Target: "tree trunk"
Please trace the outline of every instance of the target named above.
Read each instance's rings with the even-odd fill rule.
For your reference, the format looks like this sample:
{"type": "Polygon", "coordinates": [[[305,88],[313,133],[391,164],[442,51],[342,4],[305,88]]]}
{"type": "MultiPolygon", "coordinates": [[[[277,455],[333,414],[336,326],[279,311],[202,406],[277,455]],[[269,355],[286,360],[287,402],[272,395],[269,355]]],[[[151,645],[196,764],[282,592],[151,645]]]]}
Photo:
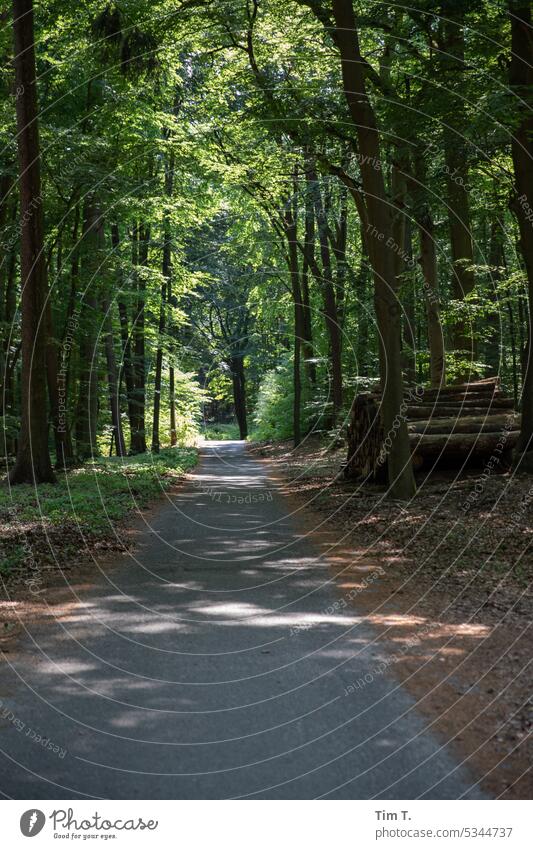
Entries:
{"type": "Polygon", "coordinates": [[[324,304],[324,316],[329,340],[331,371],[331,391],[333,406],[333,423],[335,423],[336,417],[342,406],[343,397],[342,374],[342,346],[341,331],[338,318],[336,298],[333,282],[331,258],[328,241],[328,224],[322,200],[320,186],[316,172],[312,164],[307,165],[307,176],[310,189],[312,195],[318,231],[322,268],[321,282],[324,304]]]}
{"type": "Polygon", "coordinates": [[[79,205],[76,205],[72,233],[72,239],[73,249],[71,254],[70,289],[61,341],[56,354],[57,393],[58,399],[57,429],[60,435],[61,443],[56,443],[56,467],[64,469],[75,464],[75,459],[70,424],[68,417],[68,406],[70,391],[70,386],[73,340],[74,331],[79,325],[76,313],[76,300],[79,282],[79,250],[78,233],[80,217],[79,205]]]}
{"type": "MultiPolygon", "coordinates": [[[[1,408],[3,417],[7,412],[16,417],[20,411],[16,410],[14,380],[16,363],[20,353],[20,342],[13,353],[10,343],[10,334],[5,333],[3,341],[3,347],[4,365],[2,375],[3,380],[1,408]]],[[[17,305],[16,296],[16,254],[14,248],[9,255],[5,299],[5,317],[6,327],[12,327],[17,305]]],[[[17,444],[11,427],[7,433],[4,429],[5,441],[5,455],[11,455],[16,454],[17,444]]]]}
{"type": "Polygon", "coordinates": [[[374,276],[376,317],[381,338],[380,353],[380,368],[383,393],[381,412],[385,432],[390,436],[392,444],[388,461],[389,490],[392,497],[406,499],[415,495],[415,486],[406,421],[401,412],[403,393],[403,378],[401,364],[401,308],[398,300],[392,219],[385,188],[379,138],[375,115],[366,91],[364,61],[360,53],[358,34],[351,0],[333,0],[333,10],[336,27],[335,38],[340,51],[344,93],[357,134],[362,179],[368,218],[366,237],[374,276]]]}
{"type": "Polygon", "coordinates": [[[335,258],[336,269],[335,286],[338,319],[341,330],[341,342],[342,340],[342,329],[344,328],[346,305],[346,284],[347,268],[346,253],[348,238],[348,192],[346,187],[343,183],[339,183],[339,215],[336,224],[336,230],[333,245],[333,254],[335,258]]]}
{"type": "MultiPolygon", "coordinates": [[[[489,298],[493,306],[488,317],[488,323],[492,332],[486,344],[485,357],[490,369],[490,373],[496,375],[500,373],[501,355],[501,342],[503,322],[503,317],[499,311],[500,299],[497,289],[502,277],[505,261],[504,240],[505,234],[502,226],[503,210],[497,209],[493,213],[494,217],[490,224],[490,234],[488,254],[489,267],[488,282],[489,298]]],[[[515,343],[512,310],[511,313],[511,344],[514,355],[515,343]]]]}
{"type": "MultiPolygon", "coordinates": [[[[130,430],[130,454],[136,453],[131,446],[131,434],[135,433],[136,426],[135,411],[135,379],[131,347],[131,339],[129,327],[127,306],[121,295],[123,281],[119,281],[119,293],[117,297],[117,303],[119,315],[121,347],[121,361],[118,378],[119,388],[119,396],[123,376],[125,381],[128,419],[130,430]]],[[[115,223],[111,227],[111,236],[113,251],[118,252],[120,244],[119,226],[115,223]]]]}
{"type": "Polygon", "coordinates": [[[80,343],[79,347],[80,367],[80,376],[76,418],[76,453],[82,460],[98,455],[97,442],[98,392],[98,348],[97,317],[98,313],[97,280],[100,253],[103,246],[103,222],[100,211],[93,198],[87,198],[84,205],[82,238],[80,248],[84,289],[82,314],[80,324],[80,343]]]}
{"type": "Polygon", "coordinates": [[[302,350],[304,357],[304,365],[309,381],[313,387],[316,383],[316,367],[314,355],[312,324],[312,317],[310,301],[309,283],[310,257],[314,255],[314,213],[311,199],[306,193],[305,206],[305,237],[302,268],[302,297],[303,319],[303,335],[302,350]]]}
{"type": "MultiPolygon", "coordinates": [[[[416,352],[417,348],[416,339],[415,283],[413,271],[411,269],[408,273],[404,273],[403,289],[404,295],[403,338],[403,365],[405,376],[407,383],[411,385],[416,382],[416,352]]],[[[406,250],[412,264],[412,245],[411,222],[407,222],[405,237],[406,250]]]]}
{"type": "MultiPolygon", "coordinates": [[[[156,363],[154,387],[152,443],[151,449],[153,453],[160,453],[160,419],[163,352],[162,342],[166,326],[166,303],[170,293],[172,260],[171,249],[172,245],[169,213],[165,213],[163,223],[163,241],[162,272],[164,280],[161,287],[161,297],[158,332],[159,330],[158,345],[156,355],[156,363]]],[[[170,200],[172,196],[175,156],[172,150],[165,168],[165,195],[170,200]]]]}
{"type": "Polygon", "coordinates": [[[32,0],[13,0],[14,63],[18,95],[16,99],[20,185],[22,313],[22,367],[21,430],[15,464],[10,475],[11,484],[55,482],[48,447],[46,368],[46,341],[45,308],[47,296],[47,285],[43,241],[43,221],[40,176],[40,154],[32,0]]]}
{"type": "Polygon", "coordinates": [[[60,364],[57,346],[57,341],[54,336],[53,321],[50,300],[48,300],[45,310],[47,337],[46,358],[47,374],[47,382],[50,407],[50,419],[53,431],[56,457],[56,469],[63,469],[72,464],[72,447],[66,423],[65,397],[63,393],[64,387],[59,368],[60,364]]]}
{"type": "Polygon", "coordinates": [[[165,312],[166,290],[166,282],[161,285],[161,297],[160,312],[158,330],[159,336],[158,345],[156,353],[156,361],[154,381],[153,417],[152,436],[151,451],[154,453],[160,453],[160,420],[162,375],[163,351],[161,341],[165,328],[165,312]]]}
{"type": "Polygon", "coordinates": [[[521,403],[522,419],[521,430],[516,452],[517,462],[527,452],[527,467],[533,469],[533,330],[532,326],[533,306],[533,83],[533,63],[532,16],[530,4],[519,0],[509,0],[512,40],[509,79],[511,88],[516,97],[516,109],[520,119],[519,125],[512,133],[512,154],[515,180],[516,198],[512,206],[518,220],[520,236],[520,248],[527,276],[529,305],[525,368],[521,403]]]}
{"type": "MultiPolygon", "coordinates": [[[[6,329],[13,327],[13,320],[16,310],[16,282],[15,278],[16,264],[16,254],[15,247],[8,246],[1,261],[0,278],[1,285],[0,318],[6,329]]],[[[11,333],[4,331],[0,344],[0,353],[1,369],[0,376],[1,384],[0,413],[3,417],[7,412],[14,414],[13,405],[13,369],[9,366],[12,360],[11,345],[11,333]]],[[[2,439],[3,452],[4,456],[14,453],[14,442],[11,434],[7,434],[4,427],[2,439]]],[[[10,221],[15,225],[17,220],[18,201],[15,195],[10,217],[10,221]]],[[[6,213],[6,205],[2,203],[2,212],[6,213]]],[[[3,186],[10,185],[4,181],[3,186]]],[[[14,184],[13,179],[10,184],[14,184]]]]}
{"type": "MultiPolygon", "coordinates": [[[[4,174],[0,179],[0,231],[4,245],[4,249],[3,254],[0,260],[0,323],[4,323],[6,320],[5,308],[7,277],[10,255],[10,248],[6,238],[5,229],[8,218],[8,211],[10,196],[14,183],[13,177],[9,174],[4,174]]],[[[8,342],[7,338],[8,334],[4,330],[0,344],[0,412],[4,411],[4,399],[6,356],[7,346],[8,342]]],[[[7,329],[7,323],[4,328],[7,329]]]]}
{"type": "Polygon", "coordinates": [[[245,381],[243,358],[242,355],[235,355],[231,361],[231,367],[235,413],[239,427],[240,439],[245,440],[248,434],[247,425],[246,398],[245,381]]]}
{"type": "MultiPolygon", "coordinates": [[[[464,129],[468,124],[463,98],[465,64],[464,45],[464,10],[454,0],[443,4],[443,44],[441,56],[441,67],[447,91],[443,135],[447,193],[447,205],[452,261],[452,291],[454,299],[461,302],[473,291],[475,284],[473,267],[474,261],[468,181],[469,173],[467,142],[464,138],[464,129]]],[[[464,319],[455,322],[453,336],[453,348],[462,358],[470,363],[475,356],[476,346],[473,330],[464,319]]],[[[466,379],[471,369],[465,366],[461,373],[466,379]]]]}
{"type": "Polygon", "coordinates": [[[170,442],[171,446],[175,446],[177,443],[176,418],[175,401],[175,377],[174,366],[169,366],[169,389],[170,421],[170,442]]]}
{"type": "MultiPolygon", "coordinates": [[[[285,225],[285,234],[288,250],[288,265],[294,309],[294,337],[293,360],[293,432],[294,448],[301,443],[301,398],[302,392],[300,366],[301,351],[304,335],[304,318],[297,247],[297,211],[295,207],[295,194],[287,202],[284,215],[285,225]]],[[[296,177],[293,184],[296,185],[296,177]]]]}
{"type": "Polygon", "coordinates": [[[415,178],[412,184],[411,194],[413,198],[414,214],[419,233],[420,257],[419,261],[422,270],[424,295],[426,306],[428,344],[430,356],[430,378],[431,386],[437,387],[445,384],[446,378],[444,334],[440,316],[440,304],[436,245],[433,219],[426,191],[427,177],[425,163],[422,155],[417,155],[414,166],[415,178]]]}
{"type": "MultiPolygon", "coordinates": [[[[146,453],[145,407],[146,385],[145,319],[145,307],[146,285],[143,275],[137,275],[137,302],[132,332],[133,348],[134,393],[133,397],[134,415],[134,426],[131,433],[130,454],[146,453]]],[[[150,235],[150,229],[142,226],[135,226],[133,236],[133,264],[146,265],[148,252],[148,243],[150,235]]]]}
{"type": "Polygon", "coordinates": [[[112,424],[112,435],[111,444],[115,446],[116,455],[121,457],[126,455],[126,450],[121,417],[119,381],[115,352],[111,306],[109,300],[105,299],[102,306],[104,314],[104,343],[106,358],[108,383],[109,401],[112,424]]]}

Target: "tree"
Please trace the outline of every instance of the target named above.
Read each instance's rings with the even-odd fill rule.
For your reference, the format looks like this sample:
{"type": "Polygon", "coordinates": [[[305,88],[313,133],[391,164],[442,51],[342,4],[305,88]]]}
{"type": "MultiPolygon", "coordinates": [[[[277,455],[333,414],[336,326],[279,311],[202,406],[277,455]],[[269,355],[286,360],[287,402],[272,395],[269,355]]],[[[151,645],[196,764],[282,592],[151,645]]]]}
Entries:
{"type": "Polygon", "coordinates": [[[10,475],[11,484],[55,482],[48,447],[48,420],[46,382],[46,332],[45,311],[48,292],[44,256],[42,202],[40,171],[40,153],[34,37],[34,21],[32,0],[13,0],[14,59],[17,97],[16,102],[19,166],[21,242],[22,320],[21,428],[16,460],[10,475]]]}
{"type": "MultiPolygon", "coordinates": [[[[532,321],[533,299],[533,139],[533,35],[531,9],[530,5],[516,0],[509,0],[509,13],[511,20],[511,59],[509,73],[509,81],[512,92],[516,98],[517,126],[513,130],[511,146],[515,180],[516,195],[513,201],[513,208],[518,220],[520,236],[520,246],[527,277],[529,301],[528,337],[525,360],[525,370],[521,405],[522,415],[520,439],[517,448],[518,461],[522,454],[533,450],[533,336],[532,321]]],[[[528,457],[527,463],[533,470],[533,464],[528,457]]]]}
{"type": "Polygon", "coordinates": [[[375,113],[367,95],[363,59],[360,52],[358,32],[351,0],[333,0],[333,12],[335,24],[335,41],[339,49],[345,97],[356,130],[367,219],[367,236],[370,258],[374,274],[375,306],[380,338],[380,369],[383,396],[382,413],[384,431],[392,438],[392,447],[388,459],[390,493],[394,497],[409,498],[416,492],[410,454],[406,420],[400,415],[403,396],[403,377],[401,367],[401,309],[398,297],[398,283],[395,272],[395,244],[391,208],[385,187],[379,134],[375,113]]]}

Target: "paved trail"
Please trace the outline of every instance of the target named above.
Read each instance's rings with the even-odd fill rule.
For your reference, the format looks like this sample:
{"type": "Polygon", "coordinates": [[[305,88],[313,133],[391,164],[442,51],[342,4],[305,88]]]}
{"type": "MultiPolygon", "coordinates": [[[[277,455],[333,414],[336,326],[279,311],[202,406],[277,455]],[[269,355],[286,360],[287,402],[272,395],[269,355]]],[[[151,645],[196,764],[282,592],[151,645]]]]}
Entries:
{"type": "Polygon", "coordinates": [[[265,468],[248,456],[241,443],[214,443],[204,449],[202,462],[193,478],[155,516],[134,557],[126,557],[82,594],[81,604],[60,619],[30,626],[20,648],[0,671],[0,791],[13,798],[282,798],[481,798],[473,778],[430,731],[409,694],[386,672],[348,696],[344,690],[377,666],[383,656],[371,628],[358,618],[356,609],[330,610],[339,596],[326,564],[290,515],[286,500],[265,477],[265,468]]]}

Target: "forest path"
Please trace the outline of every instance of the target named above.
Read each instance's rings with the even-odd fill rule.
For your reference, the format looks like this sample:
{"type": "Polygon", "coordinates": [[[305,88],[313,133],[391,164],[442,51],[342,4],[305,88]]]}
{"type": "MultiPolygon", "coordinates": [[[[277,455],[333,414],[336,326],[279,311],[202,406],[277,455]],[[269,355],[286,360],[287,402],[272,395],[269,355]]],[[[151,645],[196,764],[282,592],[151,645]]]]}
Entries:
{"type": "Polygon", "coordinates": [[[290,504],[240,442],[207,443],[198,469],[155,515],[136,550],[83,592],[78,606],[54,620],[27,625],[27,634],[0,672],[0,788],[5,796],[17,798],[315,798],[347,799],[482,798],[472,776],[427,728],[412,698],[387,671],[373,676],[384,655],[373,631],[352,606],[339,606],[340,593],[319,551],[290,514],[290,504]],[[366,686],[353,686],[367,675],[371,680],[366,686]]]}

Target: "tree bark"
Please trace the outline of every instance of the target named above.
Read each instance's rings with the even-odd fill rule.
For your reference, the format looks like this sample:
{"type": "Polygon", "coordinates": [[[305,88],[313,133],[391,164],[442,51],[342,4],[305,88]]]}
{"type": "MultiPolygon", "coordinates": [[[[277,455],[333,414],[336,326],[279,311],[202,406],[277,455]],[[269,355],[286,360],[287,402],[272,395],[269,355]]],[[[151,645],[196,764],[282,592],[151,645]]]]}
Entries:
{"type": "Polygon", "coordinates": [[[522,419],[520,435],[516,450],[516,459],[518,463],[527,452],[527,467],[533,469],[533,330],[532,326],[533,308],[533,84],[533,57],[532,16],[530,4],[519,0],[509,0],[509,12],[511,20],[511,60],[509,78],[511,89],[516,97],[516,107],[520,122],[512,136],[512,155],[515,179],[516,197],[513,204],[513,209],[517,217],[520,235],[520,248],[527,276],[529,307],[527,341],[521,405],[522,419]]]}
{"type": "MultiPolygon", "coordinates": [[[[137,301],[132,331],[133,347],[133,361],[134,383],[133,397],[134,417],[134,427],[131,433],[130,454],[146,453],[145,405],[146,387],[145,319],[145,308],[146,286],[145,281],[142,275],[137,275],[137,301]]],[[[149,228],[137,225],[134,229],[132,249],[134,265],[146,266],[150,233],[149,228]]]]}
{"type": "MultiPolygon", "coordinates": [[[[163,245],[162,266],[163,282],[161,288],[161,298],[158,330],[159,334],[157,347],[154,386],[153,418],[152,441],[151,449],[153,453],[160,453],[160,420],[163,353],[162,341],[166,326],[166,304],[170,293],[172,261],[171,249],[172,245],[171,239],[170,220],[167,212],[165,213],[163,223],[163,245]]],[[[173,150],[171,152],[165,170],[165,195],[170,200],[172,196],[175,158],[173,150]]]]}
{"type": "Polygon", "coordinates": [[[97,279],[100,256],[104,238],[103,223],[99,208],[93,198],[89,197],[84,203],[82,240],[80,246],[81,262],[84,290],[80,329],[81,338],[79,347],[80,373],[76,418],[76,454],[82,459],[91,458],[98,454],[97,441],[98,397],[98,344],[97,321],[98,299],[97,292],[98,284],[97,279]]]}
{"type": "MultiPolygon", "coordinates": [[[[0,318],[6,329],[13,326],[13,320],[16,309],[16,283],[15,279],[16,263],[16,248],[11,246],[5,252],[1,262],[0,279],[1,298],[0,303],[0,318]]],[[[12,358],[10,333],[4,331],[0,345],[0,353],[1,369],[0,378],[1,384],[0,413],[3,417],[7,413],[14,415],[13,370],[11,366],[12,358]]],[[[11,427],[9,435],[4,427],[2,441],[2,447],[4,456],[14,453],[14,443],[11,427]]],[[[10,219],[14,226],[17,220],[18,200],[16,194],[13,199],[10,219]]],[[[7,213],[6,204],[2,204],[2,211],[3,215],[7,213]]],[[[9,184],[5,180],[3,184],[7,192],[9,184]]],[[[11,183],[15,184],[12,178],[11,183]]]]}
{"type": "Polygon", "coordinates": [[[295,193],[286,204],[284,215],[285,229],[288,251],[288,267],[293,300],[294,316],[293,378],[293,434],[294,448],[301,443],[301,398],[302,392],[300,366],[301,352],[304,336],[304,318],[297,247],[297,212],[295,208],[295,193]]]}
{"type": "Polygon", "coordinates": [[[405,221],[404,239],[406,256],[408,259],[407,270],[404,266],[403,278],[404,304],[403,327],[403,366],[407,383],[411,385],[416,382],[416,324],[415,301],[415,284],[413,268],[412,233],[411,219],[405,221]]]}
{"type": "Polygon", "coordinates": [[[401,313],[395,269],[394,241],[391,212],[385,189],[379,137],[375,115],[366,91],[364,60],[361,56],[352,0],[333,0],[333,10],[336,27],[335,38],[340,52],[343,83],[346,101],[356,129],[365,202],[368,219],[366,236],[374,277],[375,306],[380,338],[380,367],[383,395],[381,411],[384,429],[391,437],[392,444],[388,461],[389,491],[392,497],[403,499],[411,498],[416,490],[411,459],[406,421],[401,412],[403,393],[403,378],[401,364],[401,313]]]}
{"type": "Polygon", "coordinates": [[[74,453],[71,430],[68,413],[72,367],[73,332],[79,325],[76,313],[76,298],[78,293],[80,264],[78,235],[80,219],[80,207],[76,204],[72,233],[72,239],[73,249],[71,255],[70,280],[70,289],[64,325],[61,337],[61,344],[57,352],[57,359],[58,411],[58,428],[61,432],[61,440],[60,453],[56,459],[56,465],[64,469],[74,464],[76,460],[74,453]]]}
{"type": "Polygon", "coordinates": [[[234,355],[231,360],[231,369],[235,412],[239,428],[240,438],[242,440],[246,439],[248,434],[247,423],[246,398],[246,390],[243,358],[242,355],[234,355]]]}
{"type": "MultiPolygon", "coordinates": [[[[119,370],[119,396],[123,377],[126,385],[127,412],[130,431],[130,454],[136,453],[131,445],[131,436],[135,431],[137,423],[135,417],[136,412],[135,405],[135,379],[131,345],[131,337],[130,333],[127,306],[122,296],[122,282],[120,279],[118,289],[117,303],[119,315],[121,347],[121,362],[119,370]]],[[[118,224],[114,223],[111,227],[111,236],[113,251],[118,252],[120,244],[120,234],[118,224]]]]}
{"type": "Polygon", "coordinates": [[[22,317],[21,429],[16,460],[9,479],[12,484],[55,482],[48,447],[46,368],[46,341],[45,308],[48,293],[43,245],[43,221],[40,170],[40,154],[34,37],[33,0],[13,0],[14,63],[18,95],[16,102],[20,180],[22,317]]]}
{"type": "Polygon", "coordinates": [[[445,385],[446,375],[444,333],[440,316],[440,302],[436,245],[433,219],[427,195],[426,185],[427,177],[425,163],[422,155],[417,155],[414,166],[415,178],[411,185],[411,194],[413,199],[414,213],[419,235],[420,257],[419,261],[423,277],[423,285],[426,308],[428,343],[430,358],[430,385],[436,387],[445,385]]]}
{"type": "Polygon", "coordinates": [[[120,402],[119,381],[118,371],[116,362],[111,305],[108,299],[104,299],[102,307],[104,314],[104,341],[107,369],[109,400],[112,424],[112,437],[111,442],[115,447],[116,455],[121,457],[126,455],[126,449],[122,425],[120,402]]]}
{"type": "Polygon", "coordinates": [[[53,321],[50,300],[49,298],[45,310],[47,335],[46,358],[48,392],[50,405],[50,420],[52,425],[56,457],[56,469],[63,469],[72,464],[72,447],[66,423],[66,416],[60,408],[60,402],[64,407],[64,399],[61,392],[62,375],[60,375],[57,342],[54,335],[53,321]]]}
{"type": "MultiPolygon", "coordinates": [[[[465,11],[455,0],[443,3],[443,33],[441,59],[441,67],[447,92],[443,135],[447,193],[447,201],[452,263],[452,291],[454,299],[461,302],[474,290],[475,278],[473,269],[474,259],[468,184],[469,171],[467,143],[464,138],[465,128],[468,124],[463,98],[465,59],[464,30],[465,11]]],[[[464,319],[455,322],[452,343],[457,354],[470,363],[475,356],[476,346],[473,330],[464,319]]],[[[460,372],[465,379],[472,369],[466,367],[460,372]]]]}
{"type": "Polygon", "coordinates": [[[303,320],[303,335],[302,350],[304,357],[304,365],[310,384],[315,386],[317,377],[313,342],[312,319],[309,285],[310,256],[314,256],[314,213],[311,199],[306,193],[305,206],[305,234],[302,269],[302,298],[303,320]]]}
{"type": "Polygon", "coordinates": [[[329,341],[331,369],[331,391],[333,406],[333,414],[332,419],[334,424],[342,405],[343,399],[342,372],[342,346],[341,331],[338,317],[336,296],[333,281],[331,257],[328,240],[328,224],[323,204],[318,176],[313,166],[308,162],[307,169],[308,184],[312,195],[318,232],[322,269],[322,273],[320,281],[324,304],[324,315],[329,341]]]}

